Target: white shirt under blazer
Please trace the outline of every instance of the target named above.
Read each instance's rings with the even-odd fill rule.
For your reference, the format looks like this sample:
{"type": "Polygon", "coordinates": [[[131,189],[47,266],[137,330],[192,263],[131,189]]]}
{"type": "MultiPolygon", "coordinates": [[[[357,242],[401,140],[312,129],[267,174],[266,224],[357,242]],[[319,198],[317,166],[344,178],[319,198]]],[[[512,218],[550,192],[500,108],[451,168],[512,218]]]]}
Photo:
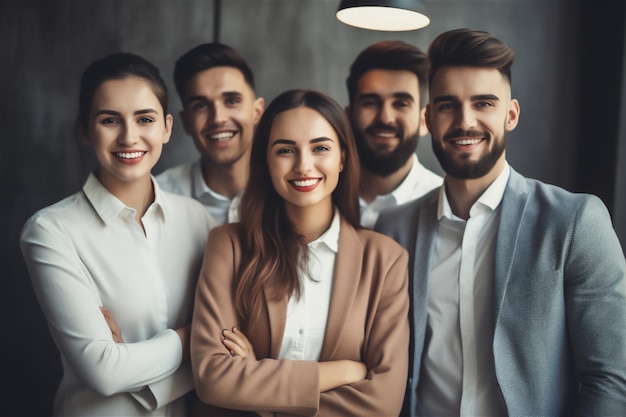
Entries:
{"type": "Polygon", "coordinates": [[[174,330],[190,323],[195,286],[208,233],[214,222],[202,205],[191,199],[161,191],[154,180],[155,200],[142,218],[143,229],[135,220],[135,210],[126,206],[102,186],[92,173],[80,192],[39,211],[28,220],[23,229],[20,243],[35,291],[62,359],[63,376],[55,398],[54,415],[160,416],[181,415],[185,412],[184,394],[194,388],[188,360],[182,367],[182,351],[180,339],[174,330]],[[124,343],[116,344],[100,310],[101,305],[112,312],[121,330],[124,343]]]}

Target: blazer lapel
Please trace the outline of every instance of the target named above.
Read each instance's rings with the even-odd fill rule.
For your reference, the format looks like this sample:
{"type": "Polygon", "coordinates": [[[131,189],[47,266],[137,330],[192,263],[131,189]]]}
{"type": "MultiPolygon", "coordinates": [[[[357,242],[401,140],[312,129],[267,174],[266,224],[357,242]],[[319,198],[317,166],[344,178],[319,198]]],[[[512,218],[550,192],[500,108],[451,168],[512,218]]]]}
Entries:
{"type": "Polygon", "coordinates": [[[361,263],[354,261],[361,258],[363,253],[362,247],[354,229],[342,216],[341,222],[337,255],[327,323],[323,345],[319,361],[329,360],[334,354],[338,346],[346,322],[345,318],[349,316],[361,275],[361,263]]]}
{"type": "Polygon", "coordinates": [[[510,176],[502,200],[500,218],[498,228],[495,253],[494,270],[494,323],[497,323],[503,304],[504,297],[511,274],[512,267],[516,252],[517,245],[519,240],[528,200],[528,191],[525,178],[511,168],[510,176]]]}
{"type": "Polygon", "coordinates": [[[270,334],[270,357],[276,359],[279,355],[285,328],[288,303],[288,299],[287,295],[279,299],[271,296],[271,292],[263,285],[263,290],[267,306],[270,334]]]}

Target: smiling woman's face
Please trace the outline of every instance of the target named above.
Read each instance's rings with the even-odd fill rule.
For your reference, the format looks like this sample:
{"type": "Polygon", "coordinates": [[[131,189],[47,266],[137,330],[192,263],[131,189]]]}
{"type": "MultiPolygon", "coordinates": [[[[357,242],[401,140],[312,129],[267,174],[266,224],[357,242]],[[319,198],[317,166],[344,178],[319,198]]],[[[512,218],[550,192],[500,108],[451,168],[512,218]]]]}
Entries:
{"type": "Polygon", "coordinates": [[[340,172],[343,168],[343,154],[337,133],[326,119],[318,112],[307,107],[299,107],[279,113],[273,121],[268,144],[267,160],[273,185],[279,195],[285,200],[288,210],[296,208],[307,208],[318,206],[327,212],[332,205],[332,193],[337,186],[340,172]]]}
{"type": "Polygon", "coordinates": [[[149,181],[152,169],[159,159],[163,145],[169,141],[172,125],[172,115],[166,115],[149,82],[141,78],[131,76],[126,78],[106,81],[96,90],[91,107],[88,127],[83,131],[83,140],[93,147],[98,164],[97,176],[103,185],[114,194],[117,189],[135,181],[149,181]]]}

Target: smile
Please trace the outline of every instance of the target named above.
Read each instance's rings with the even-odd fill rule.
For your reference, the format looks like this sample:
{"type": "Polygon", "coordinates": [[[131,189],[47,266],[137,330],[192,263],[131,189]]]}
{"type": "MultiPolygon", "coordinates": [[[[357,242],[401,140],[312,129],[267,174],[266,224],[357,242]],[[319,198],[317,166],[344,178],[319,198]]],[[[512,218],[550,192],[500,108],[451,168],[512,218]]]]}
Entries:
{"type": "Polygon", "coordinates": [[[304,179],[292,180],[288,181],[293,188],[297,191],[302,192],[308,192],[314,190],[321,181],[320,177],[316,179],[314,178],[307,178],[309,179],[304,179]]]}
{"type": "Polygon", "coordinates": [[[140,157],[147,153],[146,151],[138,151],[136,152],[114,152],[113,154],[117,157],[123,159],[135,159],[140,157]]]}
{"type": "Polygon", "coordinates": [[[452,140],[452,142],[456,145],[463,146],[474,145],[479,143],[484,139],[482,138],[474,138],[470,139],[466,139],[452,140]]]}
{"type": "Polygon", "coordinates": [[[235,134],[235,132],[231,131],[227,132],[222,132],[210,135],[210,139],[216,141],[225,141],[231,139],[235,134]]]}

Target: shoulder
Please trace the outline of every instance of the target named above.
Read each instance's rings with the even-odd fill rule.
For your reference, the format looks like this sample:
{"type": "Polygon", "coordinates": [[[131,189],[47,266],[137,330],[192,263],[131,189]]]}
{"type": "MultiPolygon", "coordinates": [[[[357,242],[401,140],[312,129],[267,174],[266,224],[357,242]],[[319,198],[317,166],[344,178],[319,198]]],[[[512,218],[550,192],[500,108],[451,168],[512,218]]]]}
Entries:
{"type": "Polygon", "coordinates": [[[432,207],[436,208],[440,187],[440,186],[434,188],[422,196],[416,199],[400,205],[386,208],[381,212],[377,221],[375,229],[392,227],[395,228],[406,228],[408,224],[412,224],[416,221],[421,210],[427,207],[432,207]]]}
{"type": "Polygon", "coordinates": [[[181,193],[180,190],[191,189],[192,176],[194,168],[198,161],[192,161],[170,168],[159,174],[155,177],[161,188],[171,192],[181,193]]]}
{"type": "Polygon", "coordinates": [[[76,193],[57,202],[51,205],[41,209],[34,213],[25,223],[22,230],[22,237],[27,234],[41,228],[53,228],[60,229],[74,225],[77,218],[84,220],[90,207],[81,191],[76,193]]]}
{"type": "Polygon", "coordinates": [[[400,244],[390,237],[376,231],[364,228],[353,229],[362,249],[364,256],[367,257],[385,258],[394,259],[403,257],[406,255],[406,251],[400,244]]]}
{"type": "Polygon", "coordinates": [[[183,221],[198,225],[203,224],[208,227],[214,227],[216,222],[203,205],[193,198],[177,194],[161,189],[161,196],[163,203],[166,207],[167,215],[182,221],[183,221]]]}

